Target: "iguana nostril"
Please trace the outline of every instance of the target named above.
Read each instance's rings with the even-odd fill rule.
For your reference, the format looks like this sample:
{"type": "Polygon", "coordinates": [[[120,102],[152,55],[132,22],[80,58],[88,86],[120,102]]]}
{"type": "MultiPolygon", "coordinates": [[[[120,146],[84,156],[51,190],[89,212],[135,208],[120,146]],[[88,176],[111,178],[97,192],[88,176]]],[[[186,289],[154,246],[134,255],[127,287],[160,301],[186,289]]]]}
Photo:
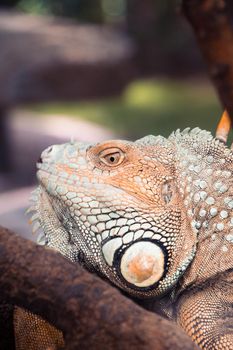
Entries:
{"type": "Polygon", "coordinates": [[[42,163],[43,163],[42,157],[38,157],[40,158],[37,160],[37,163],[41,164],[42,163]]]}
{"type": "Polygon", "coordinates": [[[47,153],[51,153],[51,152],[53,148],[53,146],[52,146],[47,149],[47,153]]]}

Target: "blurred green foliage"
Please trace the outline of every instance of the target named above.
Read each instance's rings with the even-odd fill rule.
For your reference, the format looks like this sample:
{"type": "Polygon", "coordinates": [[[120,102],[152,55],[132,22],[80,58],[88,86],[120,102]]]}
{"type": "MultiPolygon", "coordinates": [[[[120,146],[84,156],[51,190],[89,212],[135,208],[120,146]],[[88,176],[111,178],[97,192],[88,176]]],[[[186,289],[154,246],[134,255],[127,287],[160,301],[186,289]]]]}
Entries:
{"type": "Polygon", "coordinates": [[[161,134],[166,136],[177,128],[194,127],[198,126],[205,129],[210,130],[214,133],[217,123],[222,111],[217,98],[210,84],[206,82],[189,80],[190,81],[146,80],[140,80],[132,83],[127,87],[122,95],[118,98],[87,102],[67,103],[55,103],[45,104],[29,107],[34,111],[44,114],[62,114],[74,116],[99,123],[113,129],[119,135],[126,138],[135,139],[147,134],[161,134]]]}
{"type": "Polygon", "coordinates": [[[101,5],[101,0],[40,0],[19,0],[17,7],[25,12],[43,14],[47,14],[68,17],[75,19],[83,20],[93,22],[103,22],[103,15],[101,5]]]}
{"type": "Polygon", "coordinates": [[[80,21],[84,21],[96,23],[111,22],[119,21],[125,16],[126,12],[126,0],[19,0],[14,2],[17,3],[17,8],[23,11],[31,13],[40,14],[44,14],[67,17],[79,20],[80,21]]]}

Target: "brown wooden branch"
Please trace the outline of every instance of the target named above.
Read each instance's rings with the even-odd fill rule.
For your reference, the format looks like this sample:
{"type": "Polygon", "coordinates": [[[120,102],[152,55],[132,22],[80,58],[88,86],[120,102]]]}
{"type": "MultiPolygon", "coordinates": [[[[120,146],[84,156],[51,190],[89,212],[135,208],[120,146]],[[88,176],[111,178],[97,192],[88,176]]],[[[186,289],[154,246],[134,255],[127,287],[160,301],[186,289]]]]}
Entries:
{"type": "Polygon", "coordinates": [[[220,97],[224,109],[226,108],[231,118],[232,124],[233,126],[233,17],[232,0],[183,0],[183,10],[185,15],[192,26],[200,47],[202,53],[207,64],[209,72],[220,97]]]}
{"type": "Polygon", "coordinates": [[[99,349],[103,350],[118,349],[154,349],[158,350],[171,349],[198,349],[188,337],[174,324],[162,318],[143,309],[124,296],[117,290],[95,276],[84,270],[78,265],[72,263],[56,252],[37,245],[20,237],[4,228],[0,228],[0,302],[4,300],[29,310],[34,313],[39,315],[64,332],[67,350],[74,349],[99,349]]]}

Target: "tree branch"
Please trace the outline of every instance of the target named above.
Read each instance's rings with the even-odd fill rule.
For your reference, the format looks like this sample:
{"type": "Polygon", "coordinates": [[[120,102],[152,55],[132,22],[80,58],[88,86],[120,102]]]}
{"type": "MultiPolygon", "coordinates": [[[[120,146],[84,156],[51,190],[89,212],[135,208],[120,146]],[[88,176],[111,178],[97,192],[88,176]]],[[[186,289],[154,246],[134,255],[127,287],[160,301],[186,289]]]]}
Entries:
{"type": "Polygon", "coordinates": [[[183,0],[183,10],[185,15],[192,26],[201,51],[207,64],[210,76],[218,92],[224,109],[226,108],[231,118],[232,124],[233,126],[233,8],[231,2],[233,0],[183,0]]]}
{"type": "Polygon", "coordinates": [[[67,350],[80,348],[85,349],[107,350],[114,349],[154,349],[158,350],[171,349],[197,349],[186,334],[173,323],[143,309],[124,296],[117,290],[95,276],[82,269],[78,264],[73,264],[58,253],[35,244],[20,237],[5,229],[0,228],[0,302],[5,300],[9,303],[22,307],[40,316],[64,332],[65,341],[67,350]]]}

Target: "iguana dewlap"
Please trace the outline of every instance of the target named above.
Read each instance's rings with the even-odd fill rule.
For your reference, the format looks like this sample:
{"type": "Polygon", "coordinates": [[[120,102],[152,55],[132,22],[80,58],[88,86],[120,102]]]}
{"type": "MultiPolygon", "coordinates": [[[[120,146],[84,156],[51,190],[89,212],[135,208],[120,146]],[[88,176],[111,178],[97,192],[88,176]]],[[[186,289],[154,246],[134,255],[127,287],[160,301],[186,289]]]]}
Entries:
{"type": "Polygon", "coordinates": [[[196,128],[192,130],[177,131],[168,138],[148,136],[135,142],[123,141],[110,141],[94,145],[73,142],[50,147],[43,152],[38,167],[39,186],[34,195],[35,201],[32,210],[36,212],[31,219],[36,220],[36,227],[41,226],[44,232],[39,241],[55,249],[73,261],[83,264],[86,268],[99,274],[136,299],[142,299],[145,307],[161,312],[179,324],[202,349],[233,349],[233,269],[233,192],[232,185],[233,153],[222,143],[212,137],[210,133],[196,128]]]}

